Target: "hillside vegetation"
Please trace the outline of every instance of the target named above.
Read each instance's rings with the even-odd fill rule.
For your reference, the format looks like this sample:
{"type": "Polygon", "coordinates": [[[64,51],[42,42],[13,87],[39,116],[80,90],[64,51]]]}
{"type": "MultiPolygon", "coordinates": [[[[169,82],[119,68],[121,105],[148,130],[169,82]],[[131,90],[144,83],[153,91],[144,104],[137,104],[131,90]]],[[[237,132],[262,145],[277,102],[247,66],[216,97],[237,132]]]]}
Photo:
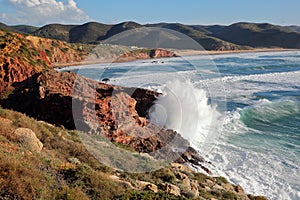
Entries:
{"type": "Polygon", "coordinates": [[[278,47],[285,48],[300,48],[300,33],[296,32],[289,27],[276,26],[271,24],[265,23],[261,24],[247,23],[237,23],[224,28],[214,34],[215,36],[227,41],[232,42],[239,45],[247,45],[253,47],[259,48],[263,47],[270,48],[278,47]]]}
{"type": "MultiPolygon", "coordinates": [[[[46,25],[40,28],[26,25],[14,26],[10,26],[0,23],[0,29],[24,33],[74,43],[97,44],[107,39],[124,31],[144,27],[153,27],[170,29],[184,34],[195,40],[207,50],[242,50],[254,48],[300,48],[300,37],[299,26],[282,26],[265,23],[250,23],[242,22],[233,24],[228,26],[214,25],[186,25],[178,23],[164,23],[148,24],[144,25],[129,21],[117,24],[108,25],[96,22],[91,22],[80,25],[74,25],[52,24],[46,25]]],[[[165,39],[169,44],[175,42],[173,36],[165,36],[165,39]]],[[[145,38],[138,38],[138,40],[146,40],[152,37],[149,36],[145,36],[145,38]]],[[[147,42],[144,47],[151,47],[147,42]]]]}
{"type": "Polygon", "coordinates": [[[223,177],[217,177],[213,178],[200,173],[195,173],[186,166],[179,164],[173,164],[157,171],[137,174],[127,173],[110,168],[100,163],[89,153],[81,142],[79,132],[65,129],[62,127],[56,127],[48,123],[30,118],[20,113],[0,108],[0,199],[68,199],[72,200],[95,199],[104,200],[119,199],[123,200],[128,199],[176,199],[180,200],[187,199],[222,199],[226,200],[239,199],[265,199],[262,197],[255,197],[251,195],[245,195],[241,187],[230,184],[223,177]],[[35,147],[37,141],[41,143],[42,147],[35,147]],[[28,132],[32,133],[33,137],[28,138],[28,132]]]}

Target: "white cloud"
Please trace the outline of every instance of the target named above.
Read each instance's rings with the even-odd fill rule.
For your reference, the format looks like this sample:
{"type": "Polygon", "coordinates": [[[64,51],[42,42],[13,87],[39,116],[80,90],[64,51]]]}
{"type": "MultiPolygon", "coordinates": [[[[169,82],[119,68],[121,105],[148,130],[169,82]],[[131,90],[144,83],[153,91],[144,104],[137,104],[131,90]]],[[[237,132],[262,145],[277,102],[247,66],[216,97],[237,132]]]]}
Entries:
{"type": "Polygon", "coordinates": [[[13,6],[15,13],[0,13],[0,19],[6,23],[11,24],[23,24],[38,25],[42,25],[50,23],[80,23],[88,21],[89,19],[88,15],[86,14],[79,8],[74,0],[63,1],[55,0],[7,0],[7,4],[8,3],[13,6]]]}

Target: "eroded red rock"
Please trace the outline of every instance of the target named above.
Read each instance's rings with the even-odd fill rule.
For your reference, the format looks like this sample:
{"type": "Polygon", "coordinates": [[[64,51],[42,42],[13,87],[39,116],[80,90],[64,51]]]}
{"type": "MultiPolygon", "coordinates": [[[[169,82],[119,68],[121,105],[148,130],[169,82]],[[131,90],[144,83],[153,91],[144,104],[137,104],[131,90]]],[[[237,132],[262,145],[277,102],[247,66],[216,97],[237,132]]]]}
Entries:
{"type": "Polygon", "coordinates": [[[154,101],[159,94],[145,89],[127,88],[100,83],[77,75],[72,72],[58,72],[53,70],[49,70],[34,75],[30,78],[23,82],[14,84],[15,89],[8,99],[0,101],[2,106],[23,112],[40,120],[46,121],[52,124],[62,125],[69,129],[76,129],[87,132],[91,134],[100,134],[112,141],[127,145],[139,152],[144,153],[148,153],[158,159],[163,159],[172,162],[177,160],[179,163],[190,162],[195,165],[201,166],[200,162],[204,162],[203,158],[193,149],[189,146],[189,142],[174,131],[165,129],[149,122],[146,118],[147,110],[153,105],[154,101]],[[172,149],[182,149],[182,152],[175,151],[172,149]]]}

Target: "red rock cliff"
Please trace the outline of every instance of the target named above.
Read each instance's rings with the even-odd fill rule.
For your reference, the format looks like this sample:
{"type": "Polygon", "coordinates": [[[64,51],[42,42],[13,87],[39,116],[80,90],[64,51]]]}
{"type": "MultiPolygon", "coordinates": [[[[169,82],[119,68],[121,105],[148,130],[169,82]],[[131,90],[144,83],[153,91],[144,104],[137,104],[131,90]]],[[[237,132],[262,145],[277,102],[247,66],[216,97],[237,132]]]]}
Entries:
{"type": "Polygon", "coordinates": [[[82,61],[87,53],[78,46],[74,45],[75,44],[70,45],[64,42],[42,38],[35,37],[31,36],[25,36],[21,34],[9,32],[1,31],[0,29],[0,94],[5,90],[5,88],[15,82],[19,82],[25,80],[30,77],[34,74],[39,72],[45,69],[53,68],[53,63],[66,63],[82,61]]]}
{"type": "Polygon", "coordinates": [[[122,55],[115,60],[115,62],[126,62],[136,60],[138,59],[139,60],[155,58],[175,57],[177,57],[177,55],[173,52],[168,50],[162,49],[139,49],[135,51],[128,52],[122,55]]]}
{"type": "Polygon", "coordinates": [[[6,99],[0,101],[0,103],[3,107],[13,109],[47,122],[58,125],[62,125],[70,129],[76,128],[82,131],[88,132],[92,134],[100,134],[114,142],[121,143],[131,147],[140,152],[148,153],[156,158],[172,161],[184,162],[188,161],[203,167],[203,169],[208,170],[200,164],[205,161],[193,149],[189,147],[189,143],[177,133],[171,130],[167,130],[150,122],[145,118],[146,112],[152,105],[158,93],[142,89],[119,87],[97,82],[77,75],[71,72],[57,72],[53,70],[48,71],[36,74],[23,82],[14,84],[15,89],[11,95],[6,99]],[[183,152],[173,152],[174,146],[170,145],[171,141],[187,151],[183,152]]]}

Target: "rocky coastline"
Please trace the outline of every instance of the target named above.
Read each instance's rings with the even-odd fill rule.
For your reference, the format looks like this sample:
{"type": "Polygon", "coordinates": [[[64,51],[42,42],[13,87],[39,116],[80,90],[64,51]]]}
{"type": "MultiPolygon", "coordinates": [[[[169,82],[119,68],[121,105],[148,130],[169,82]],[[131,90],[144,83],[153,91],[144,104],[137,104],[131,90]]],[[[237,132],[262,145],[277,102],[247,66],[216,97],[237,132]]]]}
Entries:
{"type": "MultiPolygon", "coordinates": [[[[67,44],[59,41],[34,37],[25,37],[19,34],[11,34],[0,32],[2,37],[10,43],[1,42],[2,51],[0,57],[0,90],[1,94],[0,103],[1,107],[23,113],[49,126],[58,127],[71,131],[76,130],[92,135],[101,135],[110,141],[132,149],[141,154],[146,153],[155,159],[167,161],[170,165],[165,170],[162,176],[153,174],[146,174],[142,179],[118,170],[110,174],[108,179],[132,191],[149,191],[159,196],[161,192],[173,195],[179,199],[254,199],[258,200],[267,198],[259,196],[247,195],[240,186],[234,186],[223,178],[215,178],[194,172],[185,165],[190,164],[200,167],[203,173],[210,174],[210,170],[204,166],[209,165],[201,155],[189,145],[188,141],[181,137],[179,133],[158,126],[150,122],[147,118],[147,111],[153,105],[156,97],[161,94],[146,89],[121,87],[98,82],[79,76],[72,72],[59,72],[53,69],[53,62],[81,61],[86,53],[79,54],[77,47],[71,46],[66,47],[67,44]],[[68,52],[63,52],[62,48],[68,48],[68,52]],[[53,49],[47,53],[45,49],[53,49]],[[58,45],[58,50],[52,46],[58,45]],[[38,62],[31,62],[34,60],[41,60],[38,62]],[[62,58],[57,55],[64,55],[62,58]]],[[[0,130],[0,135],[7,139],[0,141],[1,150],[5,151],[4,146],[9,144],[15,148],[21,147],[27,149],[23,154],[30,157],[37,152],[46,152],[45,147],[50,144],[47,140],[47,136],[42,134],[36,134],[31,130],[14,128],[15,121],[6,114],[0,114],[0,124],[10,128],[0,130]]],[[[177,54],[164,50],[158,49],[137,52],[123,55],[118,62],[150,58],[173,57],[177,54]]],[[[71,176],[62,178],[66,181],[72,180],[72,173],[74,174],[83,161],[69,160],[64,165],[60,165],[60,169],[66,170],[62,176],[71,176]]],[[[65,144],[68,139],[62,139],[62,135],[55,135],[65,144]]],[[[2,179],[0,166],[0,184],[2,179]]],[[[20,125],[20,128],[28,128],[20,125]]],[[[4,110],[2,113],[11,111],[4,110]]]]}

